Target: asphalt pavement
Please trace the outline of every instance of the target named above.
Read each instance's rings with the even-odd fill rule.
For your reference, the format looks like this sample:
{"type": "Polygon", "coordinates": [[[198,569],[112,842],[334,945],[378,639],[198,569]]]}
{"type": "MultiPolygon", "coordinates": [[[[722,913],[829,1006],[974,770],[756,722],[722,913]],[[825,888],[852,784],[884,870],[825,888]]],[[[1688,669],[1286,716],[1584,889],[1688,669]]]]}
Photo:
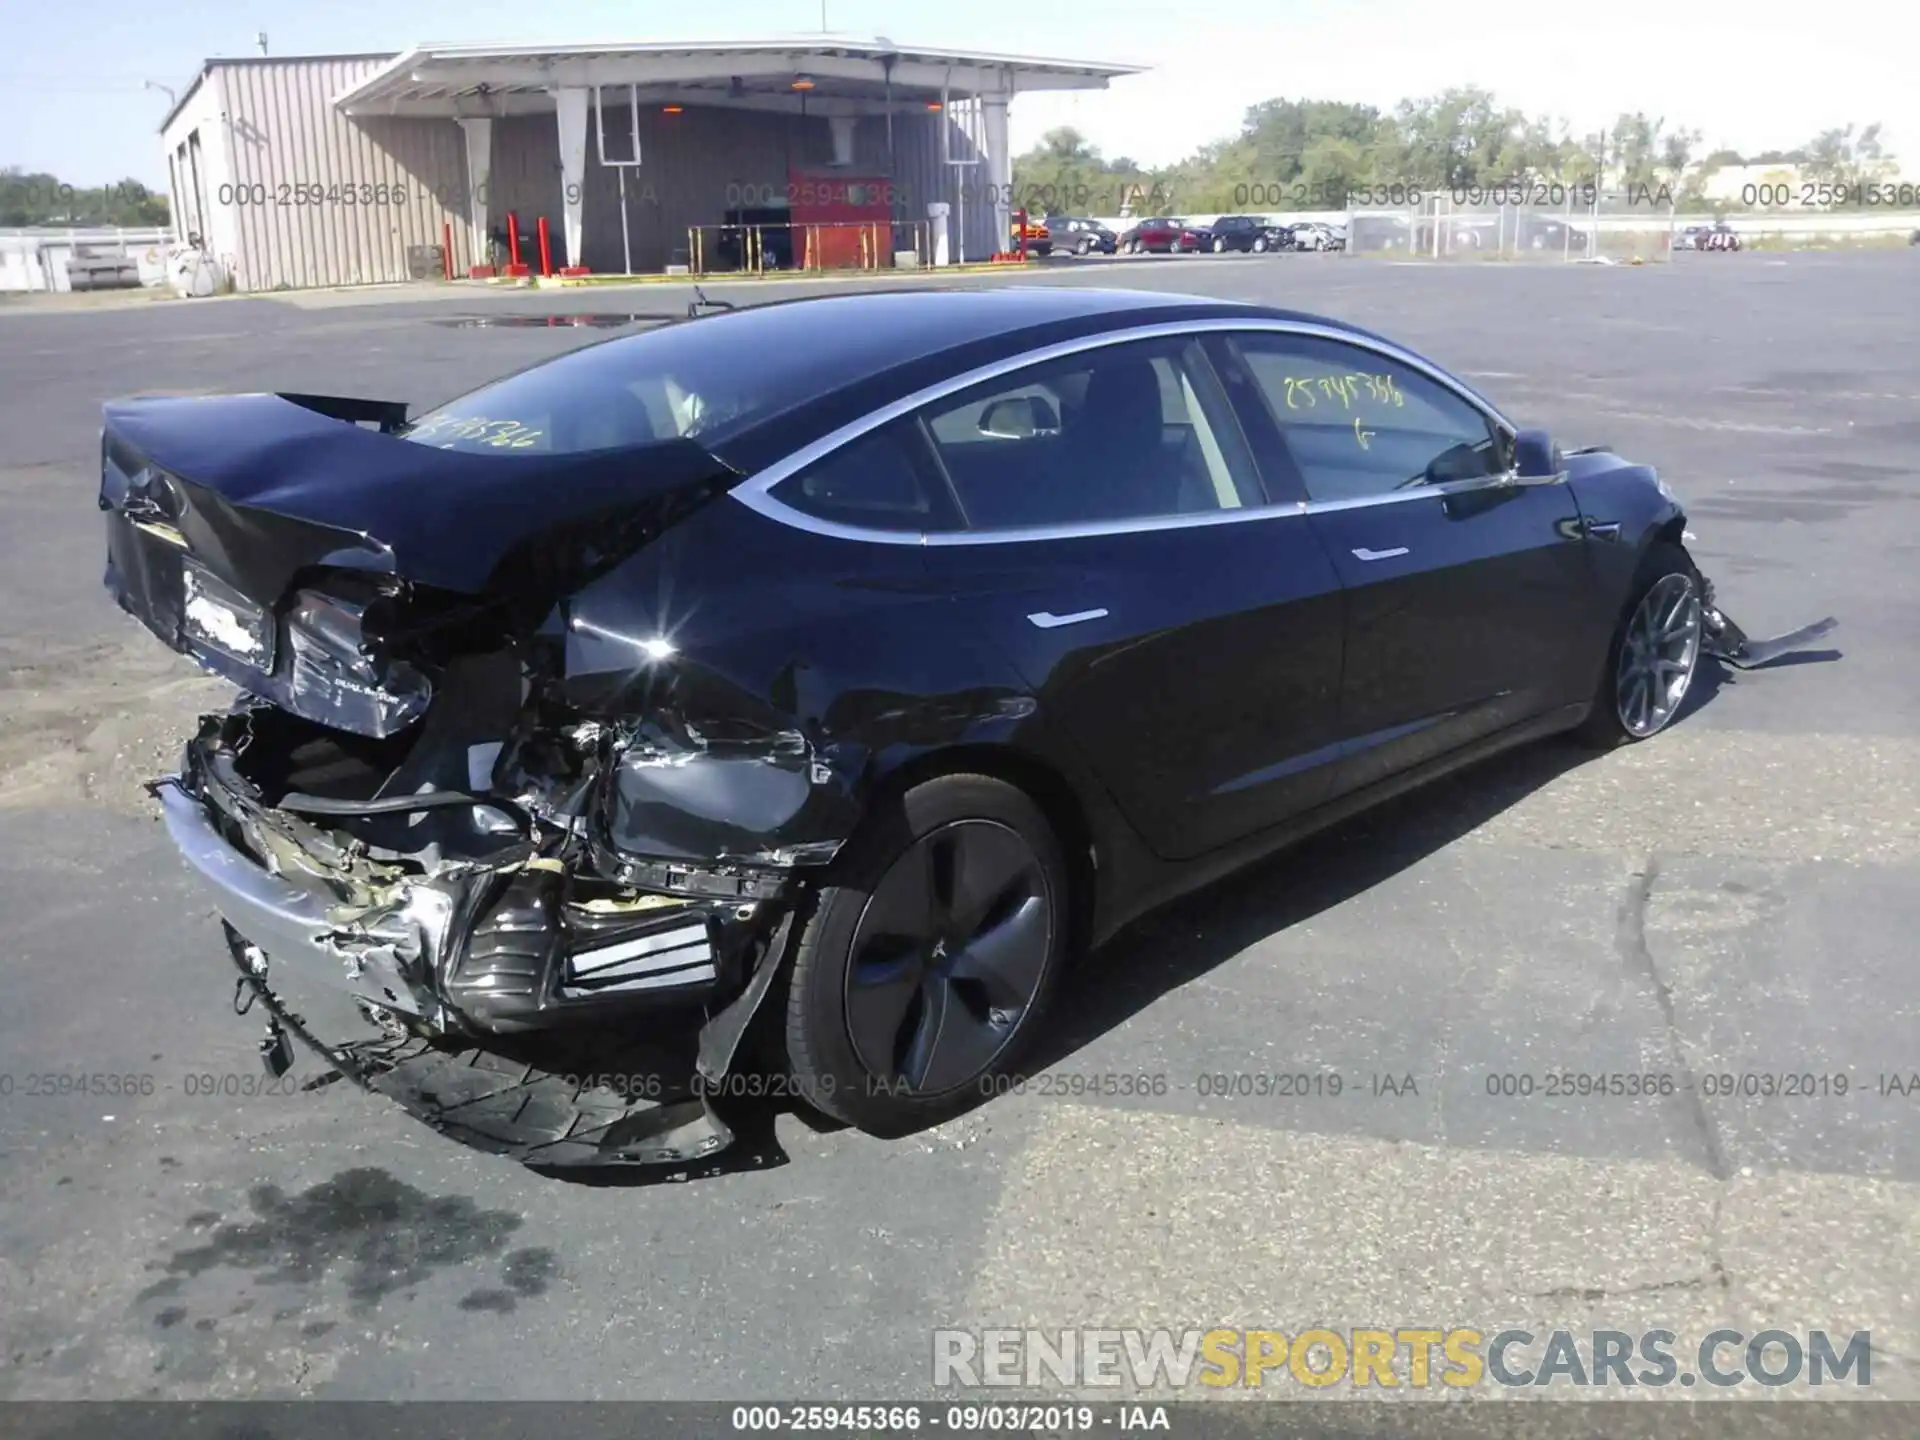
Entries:
{"type": "MultiPolygon", "coordinates": [[[[777,1114],[757,1165],[681,1184],[564,1181],[464,1149],[348,1084],[261,1094],[257,1017],[235,1018],[229,963],[138,782],[169,769],[194,715],[224,693],[118,613],[104,594],[96,489],[99,404],[123,393],[280,389],[431,401],[618,330],[467,323],[515,315],[683,313],[684,287],[162,303],[55,314],[0,312],[0,1391],[0,1399],[300,1397],[411,1399],[866,1397],[925,1393],[935,1328],[1129,1326],[1593,1328],[1873,1331],[1876,1393],[1920,1396],[1920,1095],[1886,1087],[1920,1070],[1920,697],[1916,448],[1920,448],[1920,273],[1914,252],[1699,255],[1647,267],[1428,265],[1288,254],[1052,267],[1004,283],[1122,283],[1298,306],[1376,327],[1462,372],[1517,418],[1654,463],[1690,503],[1697,555],[1731,615],[1756,636],[1837,614],[1829,650],[1758,673],[1704,675],[1690,713],[1666,735],[1601,759],[1552,742],[1470,771],[1148,918],[1079,967],[1042,1074],[942,1129],[891,1143],[777,1114]],[[1548,1096],[1547,1075],[1672,1075],[1671,1094],[1548,1096]]],[[[708,294],[751,304],[820,287],[712,284],[708,294]]]]}

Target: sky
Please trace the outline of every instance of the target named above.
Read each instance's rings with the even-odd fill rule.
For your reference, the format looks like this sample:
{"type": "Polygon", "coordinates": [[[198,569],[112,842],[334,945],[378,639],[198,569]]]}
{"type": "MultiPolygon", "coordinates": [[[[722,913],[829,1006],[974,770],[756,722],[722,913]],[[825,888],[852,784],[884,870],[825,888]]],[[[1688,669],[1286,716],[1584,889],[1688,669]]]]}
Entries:
{"type": "MultiPolygon", "coordinates": [[[[1347,100],[1389,108],[1401,99],[1474,83],[1530,114],[1563,118],[1581,136],[1632,110],[1703,132],[1701,154],[1722,147],[1748,152],[1798,145],[1826,127],[1881,121],[1907,176],[1920,175],[1920,81],[1914,72],[1910,0],[1861,0],[1821,7],[1785,3],[1605,5],[1521,0],[1109,0],[1017,5],[825,0],[825,27],[912,44],[1152,65],[1151,73],[1116,80],[1106,92],[1020,96],[1010,115],[1016,151],[1059,124],[1078,127],[1104,155],[1163,165],[1237,132],[1247,106],[1272,97],[1347,100]]],[[[257,54],[255,34],[266,31],[271,54],[400,51],[420,42],[735,39],[821,30],[822,0],[725,0],[697,24],[684,17],[702,7],[652,0],[573,0],[561,7],[510,0],[230,0],[203,8],[141,0],[89,0],[83,8],[41,3],[10,5],[0,49],[0,162],[90,186],[130,177],[160,188],[165,172],[156,131],[170,104],[149,82],[182,92],[206,57],[257,54]]]]}

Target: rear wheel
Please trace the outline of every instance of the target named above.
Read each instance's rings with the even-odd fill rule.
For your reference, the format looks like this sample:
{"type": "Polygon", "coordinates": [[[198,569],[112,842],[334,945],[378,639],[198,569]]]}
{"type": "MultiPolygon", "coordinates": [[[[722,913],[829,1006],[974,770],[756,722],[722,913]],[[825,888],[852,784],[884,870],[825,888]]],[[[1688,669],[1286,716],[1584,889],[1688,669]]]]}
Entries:
{"type": "Polygon", "coordinates": [[[976,1104],[1028,1047],[1064,959],[1067,941],[1067,874],[1057,841],[1041,809],[1019,789],[985,776],[961,774],[938,777],[914,787],[850,841],[806,923],[797,948],[788,999],[787,1048],[797,1090],[825,1113],[876,1134],[894,1135],[940,1122],[976,1104]]]}
{"type": "Polygon", "coordinates": [[[1663,544],[1650,551],[1636,584],[1633,598],[1616,632],[1591,710],[1575,734],[1592,746],[1608,748],[1649,738],[1667,727],[1681,709],[1697,668],[1703,632],[1702,593],[1698,572],[1683,549],[1663,544]]]}

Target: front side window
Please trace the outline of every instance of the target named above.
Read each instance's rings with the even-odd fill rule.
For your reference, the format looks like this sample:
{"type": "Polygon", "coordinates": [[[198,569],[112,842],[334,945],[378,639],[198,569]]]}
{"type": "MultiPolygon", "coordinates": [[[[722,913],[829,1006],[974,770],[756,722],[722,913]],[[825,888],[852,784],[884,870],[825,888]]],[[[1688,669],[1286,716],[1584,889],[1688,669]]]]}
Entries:
{"type": "Polygon", "coordinates": [[[1509,467],[1508,442],[1479,408],[1421,373],[1373,351],[1343,342],[1278,333],[1236,335],[1234,343],[1283,437],[1311,501],[1353,500],[1431,484],[1496,475],[1509,467]]]}
{"type": "Polygon", "coordinates": [[[919,416],[970,530],[993,531],[1088,525],[1226,511],[1264,503],[1245,439],[1204,353],[1196,342],[1175,339],[1108,345],[998,378],[928,406],[919,416]]]}

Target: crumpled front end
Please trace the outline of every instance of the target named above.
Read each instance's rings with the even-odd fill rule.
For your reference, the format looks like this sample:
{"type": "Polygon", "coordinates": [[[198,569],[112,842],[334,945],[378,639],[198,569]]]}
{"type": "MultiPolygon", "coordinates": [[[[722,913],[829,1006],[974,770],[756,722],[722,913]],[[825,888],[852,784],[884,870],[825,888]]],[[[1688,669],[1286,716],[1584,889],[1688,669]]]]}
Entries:
{"type": "Polygon", "coordinates": [[[409,745],[371,742],[317,726],[256,700],[244,698],[229,715],[206,717],[187,750],[182,772],[155,785],[171,835],[230,925],[276,966],[346,991],[368,1008],[439,1035],[502,1035],[603,1020],[612,1009],[699,1004],[742,985],[753,961],[760,899],[783,893],[784,876],[677,869],[652,888],[603,877],[581,818],[557,813],[535,789],[510,799],[479,774],[500,747],[426,730],[409,745]],[[443,772],[449,746],[480,783],[446,785],[433,778],[400,789],[389,783],[443,772]]]}
{"type": "Polygon", "coordinates": [[[242,996],[264,1001],[270,1025],[261,1053],[275,1074],[291,1064],[291,1035],[317,1049],[329,1064],[468,1142],[540,1165],[689,1164],[715,1157],[733,1138],[702,1092],[727,1074],[788,937],[798,881],[791,867],[634,860],[615,847],[603,820],[631,740],[601,726],[577,725],[569,735],[526,729],[530,716],[496,728],[485,693],[518,673],[500,658],[456,668],[422,724],[396,737],[366,737],[323,726],[246,695],[227,714],[204,716],[178,774],[153,783],[171,836],[225,922],[242,996]],[[287,995],[312,996],[317,986],[345,993],[384,1038],[346,1045],[308,1032],[287,995]],[[643,1012],[661,1012],[671,1054],[633,1044],[643,1012]]]}
{"type": "Polygon", "coordinates": [[[687,441],[509,469],[491,457],[456,457],[392,437],[392,416],[345,401],[247,397],[110,407],[101,449],[110,595],[161,640],[241,689],[231,711],[203,717],[176,773],[151,785],[172,838],[224,921],[239,976],[236,1009],[264,1001],[270,1020],[262,1057],[275,1074],[291,1064],[290,1034],[317,1047],[334,1068],[392,1092],[427,1118],[536,1163],[667,1163],[700,1159],[729,1143],[727,1129],[689,1086],[724,1076],[775,970],[808,869],[830,859],[852,811],[851,784],[787,718],[754,712],[683,665],[664,665],[657,694],[626,686],[597,704],[568,691],[569,598],[722,494],[737,475],[687,441]],[[383,1039],[371,1048],[312,1035],[289,999],[318,990],[346,997],[383,1039]],[[678,1082],[628,1055],[641,1012],[673,1012],[659,1030],[686,1042],[678,1082]],[[210,402],[231,443],[212,447],[198,422],[210,402]]]}

